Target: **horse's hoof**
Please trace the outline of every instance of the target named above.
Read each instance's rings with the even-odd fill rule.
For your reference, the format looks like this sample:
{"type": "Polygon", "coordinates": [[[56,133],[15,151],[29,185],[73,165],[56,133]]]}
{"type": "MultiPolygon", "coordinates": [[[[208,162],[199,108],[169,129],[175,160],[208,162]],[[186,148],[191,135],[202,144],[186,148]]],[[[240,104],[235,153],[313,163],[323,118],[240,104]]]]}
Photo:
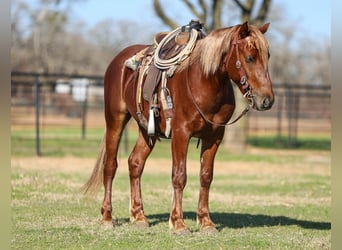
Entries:
{"type": "Polygon", "coordinates": [[[191,233],[191,231],[187,228],[180,228],[182,229],[174,230],[173,229],[173,234],[177,236],[183,236],[190,235],[191,233]]]}
{"type": "Polygon", "coordinates": [[[114,228],[114,224],[113,224],[112,220],[108,221],[106,220],[102,220],[100,226],[102,227],[100,228],[107,229],[112,229],[114,228]]]}
{"type": "Polygon", "coordinates": [[[136,228],[140,229],[144,229],[149,227],[149,223],[148,222],[144,220],[139,220],[141,221],[134,221],[133,224],[136,228]]]}
{"type": "Polygon", "coordinates": [[[206,226],[208,227],[201,228],[201,234],[211,235],[214,234],[218,233],[218,230],[214,227],[216,226],[206,226]]]}

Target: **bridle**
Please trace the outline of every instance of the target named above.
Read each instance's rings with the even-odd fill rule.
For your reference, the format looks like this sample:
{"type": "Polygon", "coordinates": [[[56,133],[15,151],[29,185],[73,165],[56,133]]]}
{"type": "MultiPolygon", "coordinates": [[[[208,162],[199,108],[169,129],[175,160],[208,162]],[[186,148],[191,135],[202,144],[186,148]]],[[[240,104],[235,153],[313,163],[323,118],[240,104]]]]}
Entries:
{"type": "Polygon", "coordinates": [[[235,66],[239,73],[240,78],[240,82],[239,82],[245,92],[243,95],[248,101],[249,103],[248,111],[252,106],[253,108],[254,104],[252,90],[248,82],[247,75],[243,67],[242,66],[239,55],[238,44],[240,44],[242,40],[244,43],[246,38],[242,39],[239,40],[240,26],[239,29],[235,32],[234,37],[232,44],[233,48],[231,49],[230,50],[228,57],[227,62],[229,62],[232,55],[235,47],[236,58],[237,60],[235,64],[235,66]]]}
{"type": "Polygon", "coordinates": [[[240,84],[245,92],[243,95],[248,101],[248,105],[242,112],[242,113],[231,122],[223,123],[217,123],[208,119],[200,108],[196,102],[189,85],[189,78],[190,58],[188,64],[186,77],[187,87],[193,102],[197,110],[206,122],[216,126],[224,126],[231,125],[235,123],[246,114],[248,113],[248,112],[254,105],[252,90],[248,83],[247,75],[246,74],[239,59],[239,55],[238,44],[239,44],[241,40],[239,40],[239,34],[240,28],[235,32],[234,37],[232,44],[232,48],[231,48],[227,59],[228,63],[234,51],[234,47],[235,47],[237,62],[236,60],[235,66],[239,73],[240,79],[240,84]]]}

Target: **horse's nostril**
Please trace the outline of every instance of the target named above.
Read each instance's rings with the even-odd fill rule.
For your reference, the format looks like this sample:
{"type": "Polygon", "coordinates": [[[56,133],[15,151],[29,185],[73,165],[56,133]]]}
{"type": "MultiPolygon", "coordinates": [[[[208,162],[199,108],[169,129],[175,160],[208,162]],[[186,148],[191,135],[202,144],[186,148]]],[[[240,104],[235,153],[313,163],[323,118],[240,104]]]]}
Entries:
{"type": "Polygon", "coordinates": [[[266,98],[264,98],[263,102],[263,106],[264,108],[268,108],[270,105],[270,100],[267,96],[266,98]]]}

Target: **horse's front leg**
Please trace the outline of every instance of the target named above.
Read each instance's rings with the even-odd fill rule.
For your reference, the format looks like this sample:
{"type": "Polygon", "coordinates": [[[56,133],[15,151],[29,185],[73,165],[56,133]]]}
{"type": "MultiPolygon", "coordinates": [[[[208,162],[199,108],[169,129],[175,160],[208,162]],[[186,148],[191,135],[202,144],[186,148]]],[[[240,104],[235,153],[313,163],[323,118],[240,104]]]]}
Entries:
{"type": "Polygon", "coordinates": [[[212,221],[209,214],[209,193],[210,187],[213,177],[214,159],[218,148],[222,139],[221,134],[218,138],[214,137],[206,139],[202,139],[201,158],[200,183],[200,189],[198,206],[197,219],[197,223],[200,227],[201,231],[212,233],[210,232],[216,232],[215,224],[212,221]]]}
{"type": "Polygon", "coordinates": [[[172,148],[172,175],[173,195],[172,208],[169,221],[170,227],[176,235],[181,235],[188,234],[191,232],[186,225],[183,218],[182,203],[183,191],[185,187],[187,179],[186,166],[186,159],[189,140],[189,136],[185,134],[173,133],[171,146],[172,148]]]}
{"type": "Polygon", "coordinates": [[[130,185],[130,216],[131,222],[135,224],[140,227],[145,227],[149,226],[148,221],[144,213],[143,206],[141,191],[141,178],[145,164],[147,158],[151,152],[155,143],[155,138],[149,139],[147,135],[143,131],[139,130],[139,135],[135,146],[128,160],[129,169],[130,185]]]}

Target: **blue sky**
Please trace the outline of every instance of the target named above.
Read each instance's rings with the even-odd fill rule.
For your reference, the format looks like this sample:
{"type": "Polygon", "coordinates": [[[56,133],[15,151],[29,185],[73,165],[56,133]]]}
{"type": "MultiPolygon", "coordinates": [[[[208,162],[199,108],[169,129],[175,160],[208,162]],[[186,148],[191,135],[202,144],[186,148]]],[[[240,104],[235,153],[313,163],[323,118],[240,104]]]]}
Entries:
{"type": "MultiPolygon", "coordinates": [[[[155,16],[152,5],[152,0],[123,0],[119,1],[107,0],[83,0],[73,5],[72,12],[74,20],[82,20],[90,27],[91,27],[98,22],[105,19],[122,20],[130,20],[135,22],[144,23],[155,26],[157,31],[165,30],[165,26],[155,16]]],[[[272,4],[278,6],[281,10],[283,15],[283,19],[286,20],[291,24],[298,24],[299,26],[298,31],[302,30],[308,33],[310,37],[319,36],[330,39],[331,34],[330,30],[331,24],[331,2],[324,0],[273,0],[272,4]]],[[[193,16],[186,14],[179,0],[172,1],[171,7],[169,0],[162,0],[170,5],[169,10],[182,24],[187,23],[193,16]]],[[[38,0],[24,0],[28,3],[34,4],[38,0]]]]}
{"type": "MultiPolygon", "coordinates": [[[[87,20],[87,23],[92,24],[106,18],[121,19],[127,19],[139,22],[145,22],[145,21],[157,24],[160,23],[154,15],[152,7],[152,0],[147,1],[135,0],[130,0],[116,1],[104,0],[86,0],[84,4],[82,4],[82,8],[74,9],[74,13],[81,19],[87,20]]],[[[288,19],[292,22],[299,22],[302,29],[309,32],[313,35],[321,35],[330,37],[331,7],[330,1],[322,0],[273,0],[273,5],[280,5],[284,12],[284,19],[288,19]]],[[[180,6],[177,1],[172,1],[172,6],[169,7],[171,12],[171,8],[175,10],[174,13],[181,18],[187,15],[181,14],[185,12],[180,6]]],[[[169,5],[170,5],[170,1],[166,1],[169,5]]],[[[185,19],[191,19],[191,17],[185,19]]]]}

